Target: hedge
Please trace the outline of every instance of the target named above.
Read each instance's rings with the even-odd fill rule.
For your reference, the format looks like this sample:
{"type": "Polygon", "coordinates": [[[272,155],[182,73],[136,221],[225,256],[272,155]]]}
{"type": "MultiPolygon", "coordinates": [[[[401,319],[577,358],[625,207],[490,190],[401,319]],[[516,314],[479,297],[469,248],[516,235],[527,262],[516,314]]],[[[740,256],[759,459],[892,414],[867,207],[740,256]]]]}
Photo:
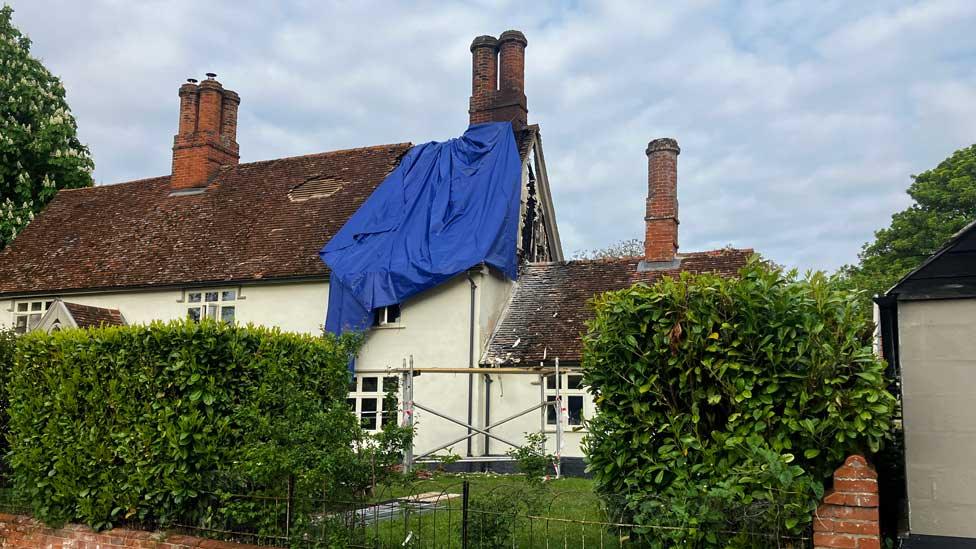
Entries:
{"type": "Polygon", "coordinates": [[[9,385],[9,460],[17,492],[28,499],[37,517],[52,525],[76,520],[102,529],[124,520],[167,522],[205,508],[217,494],[279,490],[290,476],[305,493],[340,493],[360,489],[367,475],[353,443],[364,436],[347,405],[348,361],[359,342],[351,336],[339,339],[290,334],[266,328],[233,326],[212,322],[175,322],[167,324],[63,331],[52,334],[32,333],[18,339],[16,358],[9,385]]]}
{"type": "Polygon", "coordinates": [[[589,469],[614,510],[639,523],[651,546],[769,546],[772,537],[800,534],[808,524],[830,474],[853,451],[877,451],[886,438],[895,400],[886,390],[885,365],[871,350],[871,326],[860,317],[855,295],[839,289],[837,281],[818,272],[803,278],[753,260],[735,277],[687,274],[598,296],[594,301],[595,315],[584,338],[583,377],[598,406],[584,443],[589,469]]]}

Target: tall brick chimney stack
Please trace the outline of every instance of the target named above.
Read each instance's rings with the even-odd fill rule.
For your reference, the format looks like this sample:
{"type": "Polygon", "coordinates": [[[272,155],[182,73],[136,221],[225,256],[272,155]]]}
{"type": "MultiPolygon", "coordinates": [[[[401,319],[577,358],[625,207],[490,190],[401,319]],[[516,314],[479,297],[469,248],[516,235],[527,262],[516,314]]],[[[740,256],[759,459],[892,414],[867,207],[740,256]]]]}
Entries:
{"type": "Polygon", "coordinates": [[[179,88],[180,104],[180,117],[178,133],[174,138],[172,172],[170,182],[171,190],[175,191],[206,187],[211,177],[223,166],[236,165],[239,161],[239,146],[236,140],[237,126],[237,114],[240,98],[237,93],[223,88],[212,73],[207,73],[208,78],[198,85],[192,78],[179,88]]]}
{"type": "Polygon", "coordinates": [[[645,249],[645,261],[649,263],[671,262],[675,260],[678,244],[677,158],[681,150],[674,138],[661,138],[650,141],[645,152],[648,158],[648,191],[645,220],[646,228],[644,245],[645,249]]]}
{"type": "Polygon", "coordinates": [[[497,39],[491,36],[478,36],[471,44],[473,67],[472,93],[469,110],[471,125],[486,122],[511,122],[516,130],[524,128],[527,124],[527,101],[524,93],[525,51],[527,40],[521,31],[509,30],[502,33],[497,39]]]}

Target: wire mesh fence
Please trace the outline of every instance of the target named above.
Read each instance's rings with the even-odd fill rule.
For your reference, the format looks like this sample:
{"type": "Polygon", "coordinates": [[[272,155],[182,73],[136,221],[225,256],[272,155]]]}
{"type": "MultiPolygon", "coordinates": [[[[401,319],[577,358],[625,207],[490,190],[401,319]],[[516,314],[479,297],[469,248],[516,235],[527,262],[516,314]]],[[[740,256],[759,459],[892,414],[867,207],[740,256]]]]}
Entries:
{"type": "MultiPolygon", "coordinates": [[[[592,491],[562,488],[560,480],[549,486],[522,480],[481,482],[477,479],[458,477],[387,486],[366,497],[346,499],[297,497],[286,487],[274,495],[235,494],[200,491],[194,511],[162,521],[127,521],[116,526],[148,530],[167,530],[183,534],[242,543],[278,547],[431,548],[560,548],[687,547],[671,543],[656,544],[651,540],[675,536],[658,536],[696,528],[685,524],[634,524],[608,510],[605,498],[597,498],[592,491]]],[[[720,539],[735,537],[737,547],[809,548],[809,536],[784,536],[772,531],[715,531],[720,539]]],[[[30,515],[30,507],[17,499],[12,492],[0,486],[0,512],[30,515]]]]}

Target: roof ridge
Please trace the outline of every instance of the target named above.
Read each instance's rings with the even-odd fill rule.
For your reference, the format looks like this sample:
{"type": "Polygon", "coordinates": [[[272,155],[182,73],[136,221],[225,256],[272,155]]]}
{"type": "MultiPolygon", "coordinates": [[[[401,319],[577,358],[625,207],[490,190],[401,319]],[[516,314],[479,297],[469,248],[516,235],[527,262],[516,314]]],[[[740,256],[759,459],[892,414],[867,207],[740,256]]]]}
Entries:
{"type": "Polygon", "coordinates": [[[293,160],[335,154],[349,153],[352,152],[401,147],[412,147],[415,145],[411,142],[401,142],[399,143],[394,143],[334,150],[291,156],[254,161],[245,163],[222,167],[222,169],[254,166],[255,165],[288,160],[293,160]]]}

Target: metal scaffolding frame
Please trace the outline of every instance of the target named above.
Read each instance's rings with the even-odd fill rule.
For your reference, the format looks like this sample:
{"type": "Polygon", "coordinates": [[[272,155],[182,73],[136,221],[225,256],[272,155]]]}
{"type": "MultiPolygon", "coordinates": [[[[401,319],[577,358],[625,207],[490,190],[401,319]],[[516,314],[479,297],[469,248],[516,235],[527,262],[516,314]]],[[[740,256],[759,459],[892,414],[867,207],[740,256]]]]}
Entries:
{"type": "MultiPolygon", "coordinates": [[[[453,423],[467,430],[467,434],[416,455],[412,440],[404,451],[403,467],[405,472],[409,472],[416,463],[436,461],[430,458],[437,452],[479,435],[496,440],[511,447],[520,447],[521,445],[491,432],[490,430],[540,409],[540,433],[546,436],[546,424],[548,407],[554,407],[556,418],[555,440],[556,446],[554,467],[557,479],[561,476],[561,461],[564,407],[562,401],[562,384],[561,371],[558,357],[554,361],[554,367],[547,369],[542,362],[537,368],[493,367],[455,368],[439,368],[435,367],[415,368],[412,354],[408,360],[404,359],[402,368],[381,370],[387,373],[400,372],[403,413],[402,426],[413,428],[415,410],[421,410],[453,423]],[[535,375],[539,377],[540,393],[540,403],[483,427],[479,427],[423,404],[417,402],[414,398],[414,378],[423,373],[436,374],[440,373],[465,374],[472,375],[491,374],[535,375]],[[551,375],[555,375],[555,400],[546,401],[546,378],[551,375]]],[[[473,463],[498,460],[493,456],[460,457],[459,462],[473,463]]],[[[364,370],[356,373],[372,373],[372,370],[364,370]]]]}

